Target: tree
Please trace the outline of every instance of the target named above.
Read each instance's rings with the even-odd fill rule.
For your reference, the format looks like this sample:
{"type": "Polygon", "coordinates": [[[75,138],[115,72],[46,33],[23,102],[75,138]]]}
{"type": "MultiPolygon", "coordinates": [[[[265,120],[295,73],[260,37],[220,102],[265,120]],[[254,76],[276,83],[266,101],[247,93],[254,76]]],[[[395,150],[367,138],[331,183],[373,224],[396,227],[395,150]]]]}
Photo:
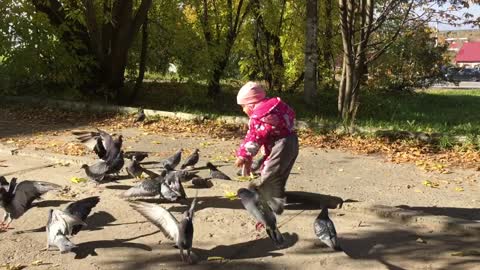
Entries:
{"type": "Polygon", "coordinates": [[[305,51],[305,64],[304,87],[304,102],[312,104],[314,99],[317,93],[317,74],[318,56],[317,39],[318,19],[317,0],[307,0],[306,11],[306,27],[305,36],[306,40],[305,51]]]}
{"type": "Polygon", "coordinates": [[[408,20],[411,11],[415,0],[404,1],[392,0],[387,0],[383,1],[377,0],[339,0],[342,41],[343,47],[343,59],[342,74],[339,88],[338,101],[338,110],[341,115],[346,127],[352,127],[359,104],[359,97],[361,85],[365,83],[369,64],[380,56],[393,43],[408,20]],[[387,21],[389,22],[396,21],[398,23],[386,25],[393,27],[382,28],[387,21]]]}
{"type": "Polygon", "coordinates": [[[201,27],[208,52],[211,58],[212,64],[210,72],[210,77],[208,81],[208,95],[213,98],[221,92],[220,81],[230,59],[231,54],[235,41],[241,30],[246,17],[250,11],[252,6],[252,1],[239,0],[237,5],[235,6],[232,0],[222,1],[219,3],[215,0],[208,1],[206,0],[194,0],[192,4],[196,12],[201,27]]]}
{"type": "Polygon", "coordinates": [[[71,51],[77,55],[90,55],[94,60],[93,65],[85,66],[84,70],[92,79],[87,86],[105,89],[108,96],[117,99],[124,82],[124,74],[127,63],[128,52],[140,28],[147,16],[152,0],[142,0],[134,13],[134,0],[117,0],[97,2],[92,0],[72,1],[46,0],[31,0],[37,11],[47,15],[51,24],[62,30],[60,39],[70,47],[71,51]]]}

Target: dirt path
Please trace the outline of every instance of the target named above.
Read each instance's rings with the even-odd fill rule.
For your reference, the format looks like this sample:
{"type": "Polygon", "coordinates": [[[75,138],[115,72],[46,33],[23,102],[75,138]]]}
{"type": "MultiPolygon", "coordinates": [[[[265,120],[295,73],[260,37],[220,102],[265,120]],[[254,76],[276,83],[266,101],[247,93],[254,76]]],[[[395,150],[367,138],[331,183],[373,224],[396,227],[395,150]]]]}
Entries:
{"type": "MultiPolygon", "coordinates": [[[[71,176],[84,176],[79,164],[95,160],[92,155],[80,158],[52,154],[31,144],[19,150],[17,155],[11,155],[10,150],[15,148],[12,143],[0,144],[0,175],[9,174],[22,180],[31,179],[50,181],[71,188],[67,193],[49,193],[38,205],[12,224],[14,229],[0,235],[0,264],[10,263],[29,265],[27,269],[181,269],[187,267],[197,269],[480,269],[480,256],[451,256],[456,252],[467,250],[480,251],[480,231],[476,220],[480,220],[479,201],[479,171],[454,170],[450,175],[422,171],[413,165],[399,165],[386,162],[380,157],[355,155],[343,152],[308,148],[302,148],[299,157],[287,186],[288,190],[323,194],[340,197],[346,201],[341,209],[331,210],[331,217],[336,224],[343,252],[333,252],[318,245],[314,237],[312,223],[319,211],[316,205],[306,210],[304,206],[291,205],[279,219],[281,231],[288,234],[289,247],[276,251],[264,233],[255,232],[254,222],[236,199],[232,201],[223,197],[225,191],[235,191],[247,183],[215,180],[212,188],[198,190],[199,202],[195,222],[194,251],[201,261],[195,266],[186,266],[180,262],[178,253],[158,229],[129,207],[128,203],[117,195],[135,183],[130,178],[96,188],[90,184],[75,184],[70,181],[71,176]],[[101,200],[88,220],[89,227],[71,240],[79,246],[77,253],[63,254],[44,251],[46,236],[44,229],[49,208],[64,208],[70,200],[99,194],[101,200]],[[70,166],[51,165],[60,160],[70,160],[70,166]],[[208,257],[223,256],[225,261],[207,261],[208,257]],[[28,264],[40,259],[47,265],[35,266],[28,264]],[[425,180],[439,186],[434,188],[424,185],[425,180]]],[[[191,136],[187,134],[146,134],[134,128],[120,130],[126,139],[124,144],[126,150],[139,150],[155,152],[147,161],[157,161],[182,147],[190,151],[198,147],[201,151],[200,166],[209,160],[222,165],[221,169],[233,177],[236,170],[231,164],[238,141],[213,139],[206,136],[191,136]]],[[[53,143],[70,142],[74,137],[61,134],[56,136],[44,135],[53,143]]],[[[178,216],[186,209],[184,205],[160,202],[178,216]]],[[[0,124],[0,137],[15,134],[8,124],[5,118],[0,124]]],[[[192,198],[197,190],[187,186],[187,194],[192,198]]],[[[35,129],[23,126],[21,131],[25,133],[35,129]]],[[[203,169],[199,175],[206,176],[208,172],[203,169]]]]}

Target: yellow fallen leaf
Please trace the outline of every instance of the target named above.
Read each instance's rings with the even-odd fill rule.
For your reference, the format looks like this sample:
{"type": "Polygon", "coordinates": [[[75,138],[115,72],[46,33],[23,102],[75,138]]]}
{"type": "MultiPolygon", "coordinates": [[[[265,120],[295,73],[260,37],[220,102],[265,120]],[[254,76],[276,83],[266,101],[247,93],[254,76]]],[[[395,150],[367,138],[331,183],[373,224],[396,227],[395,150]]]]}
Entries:
{"type": "Polygon", "coordinates": [[[225,259],[224,257],[216,256],[211,256],[207,258],[207,261],[216,261],[220,260],[220,261],[225,259]]]}
{"type": "Polygon", "coordinates": [[[234,200],[238,199],[237,194],[236,192],[226,191],[225,190],[225,194],[224,197],[230,199],[230,200],[234,200]]]}
{"type": "Polygon", "coordinates": [[[423,181],[423,185],[428,186],[426,187],[436,188],[440,185],[438,184],[428,180],[424,180],[426,181],[423,181]]]}
{"type": "Polygon", "coordinates": [[[73,177],[69,180],[72,180],[70,181],[77,184],[80,183],[87,182],[87,179],[83,178],[75,177],[73,177]]]}
{"type": "Polygon", "coordinates": [[[243,182],[247,181],[251,181],[253,179],[249,176],[239,176],[235,177],[235,180],[243,182]]]}
{"type": "Polygon", "coordinates": [[[463,192],[465,190],[461,187],[455,187],[455,191],[459,192],[463,192]]]}
{"type": "Polygon", "coordinates": [[[480,251],[476,250],[466,250],[464,251],[456,252],[451,254],[451,256],[480,256],[480,251]]]}
{"type": "Polygon", "coordinates": [[[31,264],[31,265],[38,266],[43,265],[44,264],[42,260],[35,260],[37,261],[33,261],[31,264]]]}
{"type": "Polygon", "coordinates": [[[150,143],[155,144],[161,144],[161,142],[157,141],[153,141],[150,143]]]}
{"type": "Polygon", "coordinates": [[[15,143],[15,141],[11,140],[9,140],[5,143],[10,144],[15,143]]]}

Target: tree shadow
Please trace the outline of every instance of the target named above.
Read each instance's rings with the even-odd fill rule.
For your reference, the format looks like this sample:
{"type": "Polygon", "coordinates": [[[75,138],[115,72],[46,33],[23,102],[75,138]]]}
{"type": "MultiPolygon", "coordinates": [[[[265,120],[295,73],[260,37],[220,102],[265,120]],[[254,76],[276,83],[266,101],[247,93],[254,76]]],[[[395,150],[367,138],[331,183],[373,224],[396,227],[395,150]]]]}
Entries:
{"type": "Polygon", "coordinates": [[[413,207],[406,205],[400,205],[395,207],[406,210],[416,211],[419,215],[426,216],[430,215],[435,216],[446,216],[454,218],[469,220],[480,220],[480,208],[468,208],[446,207],[431,207],[413,206],[413,207]]]}
{"type": "MultiPolygon", "coordinates": [[[[375,260],[383,264],[388,269],[395,270],[412,269],[412,265],[416,265],[421,263],[442,261],[443,268],[434,268],[443,270],[460,269],[473,269],[467,267],[480,264],[480,256],[475,256],[455,257],[450,255],[456,252],[468,250],[480,250],[480,238],[477,234],[473,237],[467,234],[460,234],[451,232],[419,233],[405,229],[392,229],[387,227],[383,227],[375,230],[364,231],[339,235],[339,243],[344,253],[354,260],[375,260]]],[[[305,240],[310,242],[307,246],[295,251],[295,253],[304,254],[312,254],[322,252],[334,252],[330,250],[319,249],[315,244],[318,240],[308,239],[305,240]]]]}
{"type": "Polygon", "coordinates": [[[148,251],[152,251],[151,247],[146,245],[138,243],[131,243],[119,240],[100,240],[98,241],[93,241],[77,244],[77,248],[72,251],[76,254],[74,259],[83,259],[89,256],[97,256],[96,249],[109,248],[123,248],[140,249],[148,251]]]}

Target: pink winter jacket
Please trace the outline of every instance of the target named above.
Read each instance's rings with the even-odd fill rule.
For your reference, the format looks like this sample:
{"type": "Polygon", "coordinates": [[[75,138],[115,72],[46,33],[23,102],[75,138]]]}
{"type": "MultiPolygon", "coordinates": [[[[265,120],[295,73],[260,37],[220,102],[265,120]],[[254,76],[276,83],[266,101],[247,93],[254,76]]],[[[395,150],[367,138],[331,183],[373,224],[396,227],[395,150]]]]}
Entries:
{"type": "Polygon", "coordinates": [[[268,157],[276,140],[287,137],[294,132],[295,112],[284,102],[280,98],[276,97],[274,98],[267,98],[257,104],[250,115],[249,124],[249,129],[245,137],[245,138],[237,152],[237,156],[249,161],[256,155],[262,145],[264,148],[264,155],[268,157]]]}

